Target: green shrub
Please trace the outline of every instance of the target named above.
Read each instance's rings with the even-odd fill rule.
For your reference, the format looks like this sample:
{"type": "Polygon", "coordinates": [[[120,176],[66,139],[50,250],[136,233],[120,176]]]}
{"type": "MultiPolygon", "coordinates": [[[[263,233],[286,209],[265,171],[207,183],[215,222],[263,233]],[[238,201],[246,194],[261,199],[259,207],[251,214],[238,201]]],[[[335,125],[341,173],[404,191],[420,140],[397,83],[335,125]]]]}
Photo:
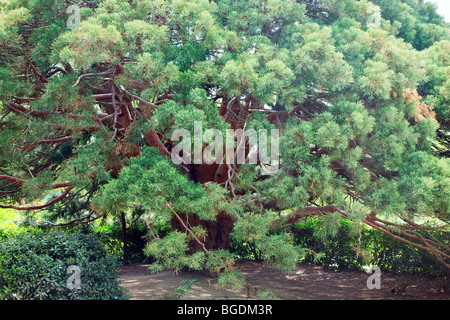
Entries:
{"type": "MultiPolygon", "coordinates": [[[[343,219],[335,236],[324,238],[318,236],[317,230],[320,226],[320,217],[312,217],[297,223],[293,226],[291,231],[295,237],[295,243],[300,246],[309,250],[305,258],[305,262],[312,262],[321,264],[337,271],[348,270],[356,270],[368,265],[377,265],[381,270],[399,274],[406,274],[424,277],[445,277],[447,273],[445,266],[440,263],[434,255],[428,252],[403,243],[377,230],[365,227],[361,228],[361,239],[355,231],[350,221],[343,219]],[[355,248],[359,247],[360,253],[357,258],[355,248]]],[[[450,240],[447,233],[438,234],[436,233],[432,235],[443,243],[448,245],[450,240]]]]}
{"type": "MultiPolygon", "coordinates": [[[[408,274],[423,277],[447,277],[448,269],[430,252],[416,248],[391,238],[390,236],[373,229],[364,233],[363,237],[365,246],[369,249],[373,257],[372,264],[378,266],[381,270],[391,272],[397,274],[408,274]]],[[[448,233],[434,233],[433,236],[442,243],[449,245],[449,240],[448,233]]]]}
{"type": "Polygon", "coordinates": [[[63,299],[76,300],[121,299],[128,298],[119,284],[116,272],[119,266],[117,260],[113,257],[108,255],[96,236],[78,233],[72,234],[57,232],[33,235],[27,234],[20,234],[16,237],[0,243],[0,299],[27,300],[42,299],[46,300],[63,299]],[[67,272],[69,266],[76,266],[80,268],[80,288],[68,288],[68,280],[70,276],[67,272]]]}
{"type": "MultiPolygon", "coordinates": [[[[89,231],[99,236],[102,243],[109,253],[113,253],[118,255],[119,259],[123,261],[123,241],[122,226],[116,221],[108,219],[97,224],[90,224],[89,231]]],[[[127,231],[128,247],[128,262],[135,263],[152,263],[156,260],[144,254],[144,249],[148,241],[148,235],[149,231],[144,224],[135,223],[132,227],[128,227],[127,231]]],[[[155,230],[161,238],[162,237],[167,234],[170,229],[170,225],[157,224],[155,230]]]]}
{"type": "Polygon", "coordinates": [[[363,255],[356,257],[356,253],[354,249],[358,244],[358,239],[357,234],[354,234],[351,227],[351,223],[345,220],[341,221],[341,225],[334,236],[324,237],[320,236],[317,230],[319,230],[321,221],[319,217],[308,218],[296,224],[291,228],[294,235],[296,244],[308,250],[304,261],[318,263],[337,271],[350,270],[360,270],[367,262],[363,255]]]}
{"type": "Polygon", "coordinates": [[[242,261],[262,261],[261,256],[261,252],[256,246],[253,242],[239,242],[235,240],[232,238],[229,245],[229,251],[234,255],[237,260],[242,261]]]}
{"type": "Polygon", "coordinates": [[[14,237],[21,233],[26,233],[26,228],[19,226],[16,222],[18,215],[15,210],[0,209],[0,241],[3,240],[14,237]]]}

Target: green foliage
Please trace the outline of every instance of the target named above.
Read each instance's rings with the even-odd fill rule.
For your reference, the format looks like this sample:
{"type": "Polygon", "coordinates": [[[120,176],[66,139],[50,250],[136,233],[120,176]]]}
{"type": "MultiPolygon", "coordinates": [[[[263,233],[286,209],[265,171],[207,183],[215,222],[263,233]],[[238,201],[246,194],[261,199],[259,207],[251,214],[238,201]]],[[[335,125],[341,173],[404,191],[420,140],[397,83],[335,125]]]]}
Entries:
{"type": "MultiPolygon", "coordinates": [[[[415,248],[395,240],[389,236],[376,230],[365,227],[346,220],[341,220],[337,231],[333,235],[329,234],[324,238],[316,236],[317,230],[324,226],[321,218],[309,218],[294,225],[291,231],[294,235],[295,242],[306,249],[304,261],[321,264],[337,271],[350,270],[362,270],[363,266],[373,265],[378,266],[381,270],[395,274],[414,275],[422,277],[445,277],[447,272],[445,267],[429,252],[415,248]]],[[[435,234],[437,240],[448,243],[448,234],[444,233],[435,234]]]]}
{"type": "Polygon", "coordinates": [[[131,207],[137,207],[142,210],[151,210],[157,214],[157,220],[169,223],[172,216],[172,210],[198,216],[203,220],[213,220],[221,208],[221,202],[225,197],[226,190],[215,185],[211,185],[205,188],[189,180],[186,176],[181,174],[167,159],[158,154],[157,150],[153,148],[145,148],[141,156],[131,159],[130,165],[122,170],[120,179],[114,180],[103,188],[101,196],[94,201],[97,210],[105,212],[113,212],[126,211],[131,207]],[[154,195],[149,198],[149,194],[154,195]]]}
{"type": "Polygon", "coordinates": [[[26,233],[27,229],[24,227],[19,225],[18,222],[19,216],[15,211],[11,210],[4,209],[0,209],[0,241],[3,241],[7,239],[13,238],[21,234],[26,233]]]}
{"type": "Polygon", "coordinates": [[[249,246],[254,253],[256,253],[256,258],[260,258],[270,263],[274,263],[279,268],[287,272],[291,271],[295,268],[297,263],[302,259],[303,253],[302,249],[293,245],[292,235],[288,233],[274,234],[269,233],[273,220],[265,218],[259,215],[248,215],[243,217],[235,223],[232,235],[234,242],[249,246]]]}
{"type": "MultiPolygon", "coordinates": [[[[98,236],[108,255],[115,255],[120,261],[124,260],[123,253],[123,238],[122,227],[114,217],[112,217],[96,224],[91,224],[86,232],[92,233],[98,236]]],[[[127,236],[128,262],[135,263],[150,263],[154,262],[154,259],[145,255],[144,250],[147,243],[149,229],[144,224],[135,224],[127,227],[127,236]]],[[[155,232],[162,236],[170,230],[170,226],[162,225],[160,224],[155,227],[155,232]]]]}
{"type": "Polygon", "coordinates": [[[216,286],[216,287],[220,289],[227,288],[231,288],[234,290],[242,290],[246,284],[245,279],[242,274],[242,273],[236,270],[229,270],[231,271],[224,272],[219,275],[218,282],[216,286]]]}
{"type": "Polygon", "coordinates": [[[10,209],[0,209],[0,241],[7,241],[15,238],[15,237],[27,234],[38,234],[44,231],[44,229],[36,223],[37,219],[36,217],[30,217],[18,211],[10,209]]]}
{"type": "MultiPolygon", "coordinates": [[[[274,264],[284,271],[293,270],[312,245],[316,260],[322,252],[329,265],[356,267],[362,263],[346,250],[356,245],[339,224],[343,211],[305,213],[326,215],[312,224],[305,236],[294,235],[281,221],[294,222],[304,218],[302,208],[324,204],[342,209],[357,228],[372,212],[387,218],[388,223],[406,222],[448,230],[450,177],[449,144],[449,28],[434,6],[421,0],[329,0],[311,1],[289,0],[197,0],[108,0],[70,1],[82,7],[80,28],[67,29],[67,2],[51,0],[2,0],[0,6],[0,205],[8,208],[48,202],[62,194],[65,185],[72,188],[63,201],[49,208],[45,217],[55,223],[101,216],[116,219],[125,216],[134,258],[144,259],[134,252],[144,245],[135,238],[149,228],[145,252],[155,272],[167,268],[209,269],[223,275],[221,284],[237,282],[232,266],[235,258],[250,254],[274,264]],[[194,121],[202,121],[203,131],[214,127],[222,132],[229,128],[280,129],[280,171],[272,176],[261,175],[261,165],[218,167],[201,164],[173,165],[169,155],[176,145],[171,137],[174,130],[183,128],[193,134],[194,121]],[[370,25],[374,12],[381,15],[379,28],[370,25]],[[161,225],[175,230],[160,232],[161,225]]],[[[107,249],[118,252],[119,225],[103,226],[113,239],[107,249]]],[[[20,233],[11,225],[2,228],[8,238],[20,233]]]]}
{"type": "Polygon", "coordinates": [[[152,263],[149,268],[153,272],[163,271],[165,267],[179,272],[182,268],[187,267],[194,270],[198,270],[203,269],[203,265],[205,258],[204,252],[199,252],[192,254],[187,253],[188,249],[187,236],[186,234],[174,231],[163,238],[158,238],[148,243],[144,250],[145,254],[149,255],[156,259],[156,262],[152,263]]]}
{"type": "Polygon", "coordinates": [[[341,219],[342,219],[341,215],[337,213],[332,213],[334,214],[329,214],[321,219],[319,220],[319,224],[315,227],[314,232],[314,236],[321,240],[321,241],[325,242],[328,237],[332,238],[336,236],[339,230],[340,224],[341,219]]]}
{"type": "Polygon", "coordinates": [[[428,47],[434,43],[447,37],[447,32],[444,19],[436,13],[436,9],[435,4],[423,1],[406,1],[396,0],[394,1],[380,0],[371,1],[380,6],[383,18],[389,21],[396,29],[399,37],[403,38],[407,42],[413,44],[415,48],[421,50],[428,47]]]}
{"type": "Polygon", "coordinates": [[[261,300],[280,300],[272,291],[271,289],[268,289],[262,292],[258,293],[258,298],[261,300]]]}
{"type": "Polygon", "coordinates": [[[292,235],[288,233],[285,233],[277,235],[272,235],[265,238],[257,244],[258,248],[260,249],[262,258],[266,261],[274,263],[276,267],[288,273],[293,271],[296,267],[298,263],[302,260],[304,253],[304,249],[294,244],[292,235]]]}
{"type": "Polygon", "coordinates": [[[352,223],[330,218],[325,219],[313,218],[309,218],[304,221],[298,223],[293,227],[292,232],[294,234],[295,242],[307,249],[304,261],[318,263],[326,266],[337,271],[348,270],[359,270],[365,265],[370,263],[370,257],[359,256],[357,257],[355,249],[358,247],[358,234],[353,228],[352,223]],[[331,223],[331,234],[325,229],[326,225],[331,223]]]}
{"type": "Polygon", "coordinates": [[[233,235],[234,240],[241,242],[258,242],[266,236],[269,231],[271,220],[256,214],[248,214],[237,221],[234,226],[233,235]]]}
{"type": "Polygon", "coordinates": [[[62,36],[54,43],[53,48],[55,55],[59,57],[59,62],[66,63],[70,62],[74,67],[80,70],[86,70],[94,64],[106,61],[111,62],[118,62],[123,43],[123,39],[115,26],[110,25],[105,28],[99,28],[99,26],[94,24],[84,23],[81,29],[76,32],[67,33],[62,36]]]}
{"type": "Polygon", "coordinates": [[[36,235],[24,234],[2,242],[0,246],[0,283],[2,299],[27,300],[37,299],[41,300],[56,299],[84,300],[89,299],[123,299],[127,297],[119,285],[117,276],[115,273],[119,266],[117,262],[113,257],[107,256],[106,252],[96,237],[91,235],[59,233],[50,233],[36,235]],[[79,266],[81,274],[81,289],[69,289],[67,285],[68,277],[67,268],[72,265],[79,266]]]}
{"type": "MultiPolygon", "coordinates": [[[[448,268],[441,264],[432,253],[412,247],[397,241],[393,241],[393,239],[387,235],[378,232],[374,230],[366,230],[362,236],[363,244],[371,254],[371,258],[372,264],[378,266],[383,270],[400,275],[413,275],[419,277],[439,277],[443,278],[448,277],[448,268]]],[[[448,245],[449,241],[449,237],[448,233],[443,232],[435,234],[436,239],[448,245]]]]}
{"type": "Polygon", "coordinates": [[[178,287],[174,289],[174,299],[177,300],[178,300],[182,299],[183,295],[187,294],[191,291],[193,286],[199,284],[199,282],[195,279],[191,280],[187,279],[181,281],[181,285],[178,287]]]}

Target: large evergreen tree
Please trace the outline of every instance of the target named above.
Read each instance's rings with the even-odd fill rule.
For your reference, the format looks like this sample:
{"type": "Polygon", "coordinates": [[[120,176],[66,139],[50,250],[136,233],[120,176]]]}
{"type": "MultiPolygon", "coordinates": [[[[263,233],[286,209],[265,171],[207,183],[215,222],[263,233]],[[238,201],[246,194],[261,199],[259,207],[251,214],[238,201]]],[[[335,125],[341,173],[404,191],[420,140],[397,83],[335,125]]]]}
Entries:
{"type": "Polygon", "coordinates": [[[88,222],[109,214],[121,219],[126,234],[127,223],[141,219],[150,229],[146,252],[155,258],[154,271],[166,267],[232,271],[233,256],[227,251],[230,240],[254,244],[265,258],[287,271],[295,267],[303,249],[296,247],[286,226],[309,216],[323,216],[323,223],[332,233],[342,216],[358,225],[364,223],[403,242],[434,253],[441,262],[449,264],[449,245],[436,240],[433,231],[447,232],[450,219],[449,115],[450,39],[447,26],[432,4],[426,4],[421,0],[371,1],[363,0],[139,0],[121,1],[1,0],[0,13],[0,207],[29,211],[47,209],[72,215],[66,225],[88,222]],[[174,130],[181,127],[193,133],[194,121],[201,121],[204,129],[278,129],[280,133],[280,170],[274,175],[263,175],[259,164],[173,164],[170,155],[177,142],[170,139],[174,130]],[[158,222],[172,225],[172,231],[163,238],[151,230],[158,222]],[[82,24],[76,26],[76,11],[67,13],[68,5],[79,5],[82,24]]]}

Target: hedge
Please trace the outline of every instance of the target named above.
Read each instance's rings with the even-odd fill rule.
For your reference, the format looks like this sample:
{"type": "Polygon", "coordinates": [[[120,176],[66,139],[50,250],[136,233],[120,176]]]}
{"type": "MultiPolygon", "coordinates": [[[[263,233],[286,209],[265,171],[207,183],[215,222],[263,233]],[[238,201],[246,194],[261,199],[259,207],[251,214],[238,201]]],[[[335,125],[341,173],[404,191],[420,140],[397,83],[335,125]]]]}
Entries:
{"type": "Polygon", "coordinates": [[[0,243],[0,299],[25,300],[54,300],[58,299],[73,300],[127,299],[127,295],[120,286],[116,272],[120,265],[115,257],[109,256],[97,237],[93,235],[77,233],[71,234],[60,232],[50,232],[52,233],[28,234],[20,234],[14,238],[8,239],[0,243]],[[73,274],[67,274],[70,266],[75,266],[80,272],[80,284],[79,288],[68,285],[70,278],[73,274]]]}

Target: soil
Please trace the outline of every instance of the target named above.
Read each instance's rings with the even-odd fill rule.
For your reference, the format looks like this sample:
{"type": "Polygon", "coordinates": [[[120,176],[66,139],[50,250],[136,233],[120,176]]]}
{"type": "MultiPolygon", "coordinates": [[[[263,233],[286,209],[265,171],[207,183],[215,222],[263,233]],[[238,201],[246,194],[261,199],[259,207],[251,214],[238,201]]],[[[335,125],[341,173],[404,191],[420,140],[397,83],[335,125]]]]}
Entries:
{"type": "Polygon", "coordinates": [[[368,290],[367,282],[370,275],[362,271],[355,271],[335,272],[324,267],[311,264],[302,264],[292,273],[286,274],[281,271],[258,262],[242,262],[235,265],[245,275],[247,286],[240,291],[220,289],[215,288],[218,279],[202,272],[182,271],[175,274],[172,270],[153,274],[148,269],[148,265],[142,264],[132,264],[124,265],[119,271],[119,277],[123,287],[127,289],[133,300],[167,300],[174,299],[174,290],[182,285],[181,280],[198,280],[196,284],[180,298],[184,300],[261,300],[260,294],[270,289],[279,300],[450,300],[450,292],[444,292],[445,282],[441,279],[422,279],[410,277],[400,278],[391,274],[383,272],[380,279],[381,289],[368,290]]]}

